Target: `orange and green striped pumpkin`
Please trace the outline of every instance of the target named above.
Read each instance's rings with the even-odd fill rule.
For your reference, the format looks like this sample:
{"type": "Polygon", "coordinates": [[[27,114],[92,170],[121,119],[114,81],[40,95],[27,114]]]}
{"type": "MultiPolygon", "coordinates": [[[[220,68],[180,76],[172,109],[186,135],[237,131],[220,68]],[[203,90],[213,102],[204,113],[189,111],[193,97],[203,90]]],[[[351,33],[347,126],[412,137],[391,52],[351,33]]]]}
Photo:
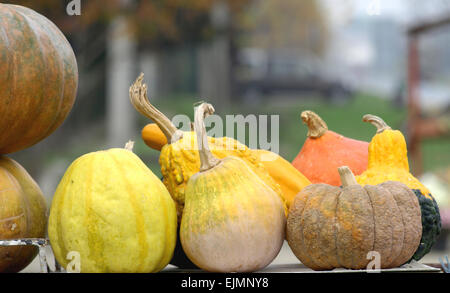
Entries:
{"type": "Polygon", "coordinates": [[[78,72],[76,59],[71,46],[63,34],[50,20],[30,9],[20,6],[0,3],[0,137],[0,154],[12,153],[34,145],[48,136],[62,124],[72,107],[76,96],[78,81],[78,72]]]}

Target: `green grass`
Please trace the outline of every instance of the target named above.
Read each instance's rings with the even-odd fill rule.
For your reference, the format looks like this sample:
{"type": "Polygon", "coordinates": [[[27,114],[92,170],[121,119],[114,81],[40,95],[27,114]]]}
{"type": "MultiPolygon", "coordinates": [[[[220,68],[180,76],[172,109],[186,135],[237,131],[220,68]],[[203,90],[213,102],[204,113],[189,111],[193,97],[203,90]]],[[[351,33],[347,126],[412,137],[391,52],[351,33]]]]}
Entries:
{"type": "MultiPolygon", "coordinates": [[[[362,122],[362,116],[369,113],[382,117],[392,128],[401,130],[405,127],[406,109],[393,107],[390,101],[366,94],[359,94],[350,102],[343,105],[332,105],[320,99],[272,98],[253,105],[249,105],[234,103],[226,112],[218,108],[216,113],[225,119],[225,115],[238,114],[246,115],[251,114],[279,115],[280,121],[279,141],[280,145],[280,154],[291,162],[302,147],[306,137],[307,129],[300,119],[300,113],[305,110],[311,110],[320,115],[327,124],[329,129],[348,137],[360,140],[370,141],[376,130],[372,125],[362,122]]],[[[446,167],[450,166],[450,138],[440,138],[424,141],[422,145],[423,161],[425,171],[446,167]]],[[[152,101],[156,107],[170,118],[177,114],[187,114],[193,122],[193,104],[199,101],[194,94],[181,94],[152,101]]],[[[140,129],[151,121],[139,115],[138,128],[133,136],[135,141],[135,152],[154,172],[157,176],[161,176],[159,162],[159,152],[148,148],[140,137],[140,129]]],[[[82,154],[91,151],[96,148],[85,143],[88,139],[60,152],[53,151],[47,155],[47,163],[59,156],[67,157],[72,160],[82,154]]],[[[90,144],[101,144],[101,140],[90,144]]],[[[242,142],[248,144],[248,137],[242,142]]]]}

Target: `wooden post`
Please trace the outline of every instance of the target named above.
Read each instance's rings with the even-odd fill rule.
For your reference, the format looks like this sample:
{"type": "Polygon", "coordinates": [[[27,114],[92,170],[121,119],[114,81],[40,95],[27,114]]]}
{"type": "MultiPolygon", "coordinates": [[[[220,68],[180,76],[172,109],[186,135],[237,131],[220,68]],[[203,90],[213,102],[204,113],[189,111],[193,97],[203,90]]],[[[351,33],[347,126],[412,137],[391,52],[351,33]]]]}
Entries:
{"type": "Polygon", "coordinates": [[[408,101],[407,105],[408,109],[408,127],[407,131],[410,162],[412,173],[417,176],[421,175],[423,171],[423,162],[421,150],[421,139],[417,129],[420,122],[419,90],[420,76],[420,64],[418,48],[418,36],[412,33],[408,38],[408,101]]]}

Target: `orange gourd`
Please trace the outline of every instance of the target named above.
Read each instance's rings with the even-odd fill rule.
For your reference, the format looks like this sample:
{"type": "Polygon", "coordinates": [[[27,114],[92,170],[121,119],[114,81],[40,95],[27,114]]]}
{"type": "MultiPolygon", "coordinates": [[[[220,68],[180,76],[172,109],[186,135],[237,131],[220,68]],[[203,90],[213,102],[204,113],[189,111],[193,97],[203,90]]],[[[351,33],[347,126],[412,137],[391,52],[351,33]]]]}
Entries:
{"type": "Polygon", "coordinates": [[[359,175],[367,169],[368,155],[368,142],[348,138],[335,132],[328,130],[327,124],[315,113],[311,111],[304,111],[301,115],[302,120],[308,127],[308,136],[302,148],[299,153],[293,161],[292,165],[309,179],[313,183],[324,183],[336,186],[340,186],[341,182],[339,174],[337,168],[344,165],[350,167],[354,175],[359,175]]]}
{"type": "Polygon", "coordinates": [[[144,142],[151,148],[156,150],[161,151],[162,147],[168,143],[166,136],[164,134],[156,123],[148,123],[142,130],[141,135],[144,142]]]}

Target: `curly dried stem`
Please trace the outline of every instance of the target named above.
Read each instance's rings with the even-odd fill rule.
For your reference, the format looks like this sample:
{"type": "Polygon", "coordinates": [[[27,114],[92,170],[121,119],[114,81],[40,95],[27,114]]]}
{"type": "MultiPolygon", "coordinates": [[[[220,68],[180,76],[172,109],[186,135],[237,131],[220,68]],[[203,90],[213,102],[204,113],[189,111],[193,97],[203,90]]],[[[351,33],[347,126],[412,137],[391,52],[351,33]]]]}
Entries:
{"type": "Polygon", "coordinates": [[[154,121],[159,127],[166,137],[168,142],[172,143],[182,138],[182,132],[175,127],[171,121],[167,117],[151,104],[148,98],[147,93],[147,85],[143,81],[144,75],[145,74],[141,73],[135,82],[131,86],[129,90],[129,94],[130,100],[135,109],[141,114],[146,117],[154,121]]]}
{"type": "Polygon", "coordinates": [[[200,170],[201,172],[206,171],[212,168],[220,163],[220,159],[219,159],[213,155],[209,148],[208,141],[204,119],[208,116],[214,113],[214,109],[212,105],[207,103],[203,103],[199,106],[198,106],[195,112],[194,123],[194,129],[196,133],[197,137],[197,142],[199,150],[200,161],[201,163],[200,170]]]}
{"type": "Polygon", "coordinates": [[[312,111],[307,110],[301,113],[301,117],[303,121],[307,126],[308,127],[308,131],[307,136],[311,138],[318,138],[325,134],[328,130],[327,124],[321,119],[321,117],[312,111]]]}
{"type": "Polygon", "coordinates": [[[386,130],[391,130],[391,127],[386,124],[384,120],[377,116],[369,114],[367,114],[363,116],[363,122],[368,122],[375,126],[377,129],[377,133],[380,133],[386,130]]]}

